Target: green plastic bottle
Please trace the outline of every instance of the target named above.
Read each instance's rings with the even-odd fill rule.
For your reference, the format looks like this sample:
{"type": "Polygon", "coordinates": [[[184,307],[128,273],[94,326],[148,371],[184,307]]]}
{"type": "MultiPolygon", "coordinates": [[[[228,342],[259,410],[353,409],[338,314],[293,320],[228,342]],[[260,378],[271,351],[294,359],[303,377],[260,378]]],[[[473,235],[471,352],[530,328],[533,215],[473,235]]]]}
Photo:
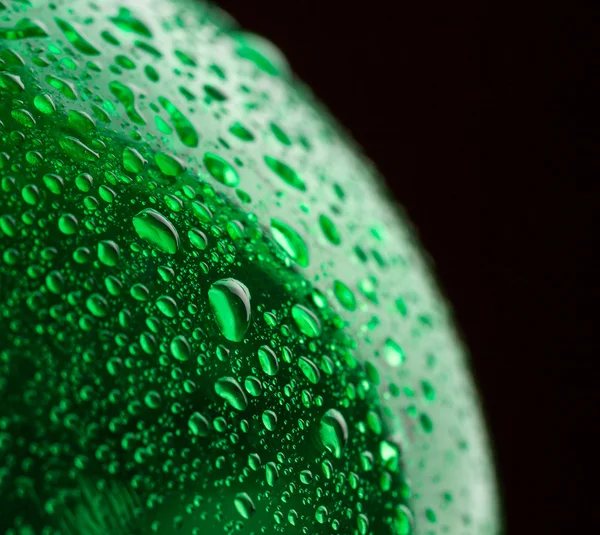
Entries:
{"type": "Polygon", "coordinates": [[[484,421],[451,314],[406,218],[385,190],[373,165],[306,87],[296,80],[281,53],[264,39],[242,31],[218,8],[189,0],[0,0],[0,533],[8,535],[210,535],[215,534],[494,535],[500,532],[498,494],[484,421]]]}

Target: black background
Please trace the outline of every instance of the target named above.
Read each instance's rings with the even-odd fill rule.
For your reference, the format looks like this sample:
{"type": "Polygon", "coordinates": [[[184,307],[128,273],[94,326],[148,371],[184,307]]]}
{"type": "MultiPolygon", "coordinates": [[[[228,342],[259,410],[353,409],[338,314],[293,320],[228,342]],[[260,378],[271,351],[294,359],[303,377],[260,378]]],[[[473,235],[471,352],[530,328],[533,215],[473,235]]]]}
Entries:
{"type": "MultiPolygon", "coordinates": [[[[579,28],[573,14],[547,4],[531,12],[478,2],[397,2],[378,0],[357,3],[320,0],[293,2],[278,0],[222,0],[218,2],[245,28],[267,36],[283,50],[297,75],[307,83],[357,139],[377,165],[419,229],[422,241],[435,260],[438,275],[453,305],[472,354],[474,369],[487,412],[503,491],[508,534],[562,534],[598,532],[597,508],[598,484],[593,485],[598,417],[592,396],[599,387],[593,363],[599,357],[596,324],[591,311],[598,292],[598,271],[592,260],[598,255],[598,241],[593,230],[593,185],[599,175],[591,166],[598,143],[597,129],[588,109],[576,110],[597,95],[592,31],[579,28]]],[[[594,15],[580,8],[578,21],[594,15]]]]}

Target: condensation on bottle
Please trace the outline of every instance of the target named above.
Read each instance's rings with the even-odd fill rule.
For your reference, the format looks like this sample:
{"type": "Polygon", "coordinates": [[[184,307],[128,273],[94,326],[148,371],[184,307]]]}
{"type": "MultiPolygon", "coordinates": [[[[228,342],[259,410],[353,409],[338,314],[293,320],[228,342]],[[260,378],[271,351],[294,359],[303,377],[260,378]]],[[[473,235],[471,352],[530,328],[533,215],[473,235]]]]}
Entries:
{"type": "Polygon", "coordinates": [[[496,535],[500,530],[498,494],[485,424],[452,314],[406,217],[386,191],[374,165],[305,85],[296,79],[283,54],[266,39],[240,29],[232,18],[212,5],[188,0],[0,0],[0,532],[9,535],[247,534],[496,535]]]}

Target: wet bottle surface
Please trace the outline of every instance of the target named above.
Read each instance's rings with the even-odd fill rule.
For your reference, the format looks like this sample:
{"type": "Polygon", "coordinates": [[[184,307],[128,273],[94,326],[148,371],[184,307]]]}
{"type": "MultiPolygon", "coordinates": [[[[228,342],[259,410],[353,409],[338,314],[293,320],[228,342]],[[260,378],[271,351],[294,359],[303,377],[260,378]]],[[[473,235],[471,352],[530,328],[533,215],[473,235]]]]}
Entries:
{"type": "Polygon", "coordinates": [[[500,532],[497,491],[484,423],[449,308],[438,289],[408,222],[381,186],[375,167],[293,74],[282,55],[265,40],[241,31],[226,15],[212,6],[184,0],[84,1],[0,0],[0,532],[13,535],[288,533],[493,535],[500,532]]]}

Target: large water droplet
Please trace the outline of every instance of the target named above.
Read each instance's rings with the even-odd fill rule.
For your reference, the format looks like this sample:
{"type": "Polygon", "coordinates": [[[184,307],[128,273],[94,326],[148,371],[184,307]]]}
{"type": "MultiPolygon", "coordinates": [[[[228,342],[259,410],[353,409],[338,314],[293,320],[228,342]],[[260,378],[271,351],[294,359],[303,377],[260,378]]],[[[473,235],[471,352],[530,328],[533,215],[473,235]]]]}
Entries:
{"type": "Polygon", "coordinates": [[[224,377],[217,380],[214,387],[217,394],[224,399],[235,409],[241,411],[247,408],[247,398],[238,382],[232,377],[224,377]]]}
{"type": "Polygon", "coordinates": [[[319,432],[319,436],[323,447],[337,458],[340,458],[348,440],[348,429],[346,421],[340,412],[335,409],[329,409],[322,417],[320,421],[319,432]]]}
{"type": "Polygon", "coordinates": [[[307,247],[304,241],[296,231],[286,224],[276,219],[271,219],[271,231],[275,240],[286,252],[286,253],[302,267],[307,267],[309,263],[309,256],[307,247]]]}
{"type": "Polygon", "coordinates": [[[213,283],[208,293],[209,301],[214,315],[220,330],[224,337],[233,342],[241,342],[250,324],[251,313],[250,302],[250,294],[246,286],[237,280],[232,278],[226,278],[213,283]]]}
{"type": "Polygon", "coordinates": [[[133,225],[138,235],[164,253],[175,254],[179,248],[180,241],[179,236],[174,226],[160,213],[152,209],[144,209],[133,218],[133,225]]]}

